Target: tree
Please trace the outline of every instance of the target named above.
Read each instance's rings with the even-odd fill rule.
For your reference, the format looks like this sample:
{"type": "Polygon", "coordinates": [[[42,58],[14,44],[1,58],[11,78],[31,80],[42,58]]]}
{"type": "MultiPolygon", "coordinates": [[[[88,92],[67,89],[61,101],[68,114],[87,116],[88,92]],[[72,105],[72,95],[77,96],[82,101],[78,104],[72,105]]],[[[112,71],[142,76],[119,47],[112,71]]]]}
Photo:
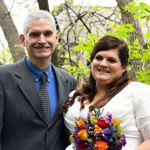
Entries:
{"type": "MultiPolygon", "coordinates": [[[[143,62],[141,60],[143,56],[144,52],[143,51],[144,46],[145,48],[145,43],[143,35],[140,24],[139,19],[134,17],[135,13],[136,12],[130,12],[130,11],[125,9],[129,4],[135,2],[132,0],[116,0],[121,13],[122,19],[121,19],[123,24],[132,24],[134,28],[134,31],[130,33],[130,35],[129,40],[132,48],[129,50],[133,50],[131,52],[131,54],[135,54],[135,53],[139,55],[138,57],[135,57],[130,60],[131,65],[131,69],[132,68],[130,72],[132,77],[135,78],[138,74],[138,73],[142,68],[143,70],[143,62]],[[138,39],[138,43],[137,41],[138,39]],[[141,47],[138,47],[139,46],[141,47]]],[[[145,62],[144,68],[147,68],[148,64],[146,63],[145,62]]]]}
{"type": "Polygon", "coordinates": [[[126,6],[131,2],[133,2],[133,0],[116,0],[117,2],[117,4],[120,10],[122,18],[122,23],[125,24],[132,24],[134,28],[134,32],[130,34],[132,35],[131,36],[130,40],[132,44],[137,38],[139,41],[139,43],[143,48],[145,44],[143,35],[140,24],[139,20],[134,18],[134,14],[130,12],[125,10],[125,6],[126,6]]]}
{"type": "MultiPolygon", "coordinates": [[[[88,74],[85,70],[89,68],[89,56],[93,47],[93,46],[98,39],[105,34],[111,34],[116,36],[125,40],[129,43],[130,48],[130,52],[134,52],[130,55],[130,64],[131,64],[129,68],[135,73],[134,78],[138,74],[140,69],[145,69],[138,78],[142,79],[141,77],[147,70],[146,66],[147,66],[150,57],[150,53],[148,50],[149,46],[148,42],[149,32],[150,27],[148,22],[150,9],[146,4],[140,4],[140,6],[132,0],[117,0],[118,6],[114,7],[106,7],[94,6],[96,7],[90,6],[81,6],[83,5],[74,6],[72,0],[66,0],[63,4],[54,7],[52,13],[55,19],[58,30],[60,34],[60,41],[57,49],[54,54],[52,61],[54,65],[64,68],[77,77],[84,78],[88,74]],[[147,41],[147,49],[143,49],[145,44],[144,41],[147,41]],[[142,33],[141,27],[144,28],[145,34],[142,33]],[[142,26],[139,24],[142,23],[142,26]],[[140,15],[140,17],[137,16],[140,15]]],[[[37,0],[38,4],[40,9],[49,11],[48,0],[37,0]]],[[[148,79],[145,79],[141,81],[144,81],[148,79]]]]}
{"type": "Polygon", "coordinates": [[[39,7],[40,10],[45,10],[50,11],[48,3],[48,0],[37,0],[39,7]]]}
{"type": "Polygon", "coordinates": [[[18,30],[17,32],[16,26],[15,26],[9,11],[8,10],[3,0],[0,0],[0,26],[1,26],[4,33],[6,39],[8,43],[9,48],[12,56],[14,60],[14,62],[21,60],[25,55],[25,52],[21,49],[20,44],[18,30]]]}

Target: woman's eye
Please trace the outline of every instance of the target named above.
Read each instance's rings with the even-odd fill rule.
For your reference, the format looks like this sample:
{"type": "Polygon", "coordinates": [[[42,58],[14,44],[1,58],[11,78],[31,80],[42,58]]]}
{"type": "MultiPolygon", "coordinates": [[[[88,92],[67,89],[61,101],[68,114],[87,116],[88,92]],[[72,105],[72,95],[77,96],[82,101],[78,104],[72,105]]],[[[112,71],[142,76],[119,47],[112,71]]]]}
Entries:
{"type": "Polygon", "coordinates": [[[114,59],[110,59],[112,58],[108,59],[109,62],[114,63],[117,61],[114,59]]]}
{"type": "Polygon", "coordinates": [[[101,60],[104,59],[100,56],[96,56],[95,59],[97,60],[101,60]]]}

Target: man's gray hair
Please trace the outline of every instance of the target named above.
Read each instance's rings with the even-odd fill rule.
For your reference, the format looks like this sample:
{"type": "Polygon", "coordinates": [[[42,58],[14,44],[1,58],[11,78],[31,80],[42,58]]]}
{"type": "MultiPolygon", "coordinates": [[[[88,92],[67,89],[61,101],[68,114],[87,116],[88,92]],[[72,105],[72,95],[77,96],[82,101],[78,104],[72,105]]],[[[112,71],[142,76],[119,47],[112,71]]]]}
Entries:
{"type": "Polygon", "coordinates": [[[55,21],[51,13],[47,11],[43,10],[38,10],[40,11],[34,12],[28,15],[24,21],[23,26],[23,32],[25,36],[28,34],[29,27],[29,23],[34,20],[41,19],[45,19],[49,20],[51,24],[53,29],[54,35],[56,34],[56,26],[55,21]]]}

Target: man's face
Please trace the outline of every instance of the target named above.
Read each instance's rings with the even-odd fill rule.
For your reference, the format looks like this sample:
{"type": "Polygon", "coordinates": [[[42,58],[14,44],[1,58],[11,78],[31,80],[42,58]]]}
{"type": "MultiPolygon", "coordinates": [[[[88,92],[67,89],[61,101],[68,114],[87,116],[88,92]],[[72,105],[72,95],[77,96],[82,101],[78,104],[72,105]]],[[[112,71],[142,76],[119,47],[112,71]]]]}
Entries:
{"type": "Polygon", "coordinates": [[[21,35],[20,38],[21,43],[26,47],[29,57],[31,61],[35,62],[40,60],[51,59],[51,57],[55,49],[58,42],[58,36],[57,32],[55,35],[53,27],[50,21],[46,19],[36,19],[31,21],[28,26],[28,32],[26,37],[23,36],[25,35],[21,35]]]}

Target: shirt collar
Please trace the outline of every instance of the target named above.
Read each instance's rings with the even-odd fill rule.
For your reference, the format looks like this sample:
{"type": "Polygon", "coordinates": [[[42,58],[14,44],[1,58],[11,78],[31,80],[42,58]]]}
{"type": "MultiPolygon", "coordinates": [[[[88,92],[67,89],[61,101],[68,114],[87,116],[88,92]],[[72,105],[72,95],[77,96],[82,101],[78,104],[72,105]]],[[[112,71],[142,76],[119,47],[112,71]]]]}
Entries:
{"type": "Polygon", "coordinates": [[[26,61],[26,63],[28,67],[31,71],[34,78],[36,82],[40,80],[39,79],[43,72],[45,72],[47,74],[48,78],[48,82],[50,82],[50,80],[52,73],[52,65],[50,64],[48,68],[45,70],[44,71],[38,68],[38,67],[31,63],[31,62],[27,56],[26,61]]]}

